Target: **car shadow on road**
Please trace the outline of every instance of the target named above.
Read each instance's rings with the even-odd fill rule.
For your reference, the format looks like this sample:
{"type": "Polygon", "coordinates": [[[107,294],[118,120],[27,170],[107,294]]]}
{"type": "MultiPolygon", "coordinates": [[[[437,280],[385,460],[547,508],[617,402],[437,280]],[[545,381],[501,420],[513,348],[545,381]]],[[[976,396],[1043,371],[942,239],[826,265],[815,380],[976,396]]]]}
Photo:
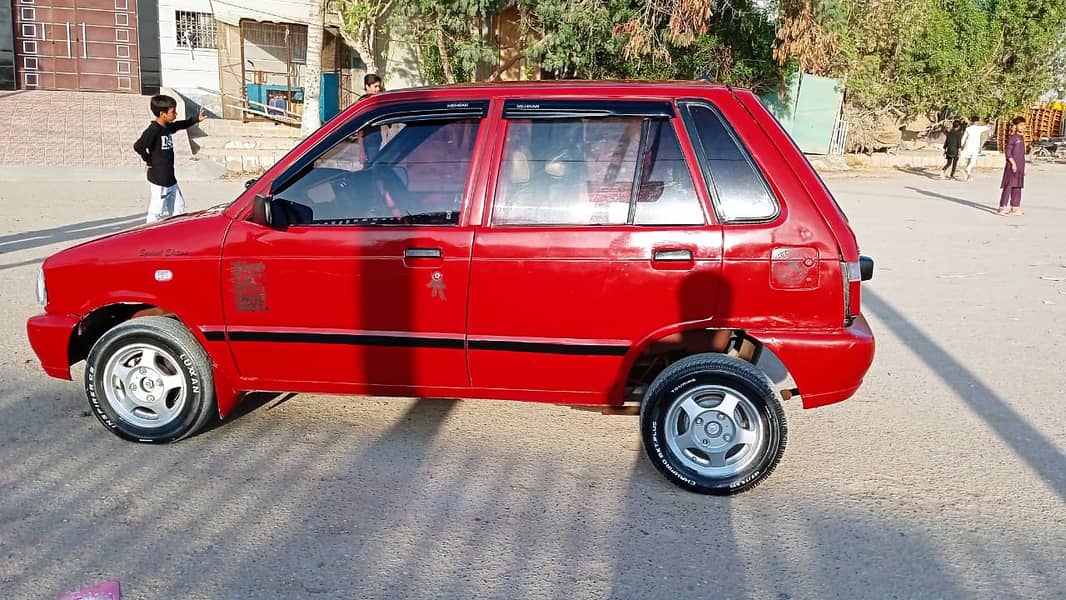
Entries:
{"type": "Polygon", "coordinates": [[[1009,403],[997,394],[946,350],[871,289],[863,288],[863,304],[875,314],[922,360],[963,400],[967,403],[975,414],[985,421],[989,428],[1029,466],[1062,500],[1066,502],[1066,456],[1047,438],[1010,407],[1009,403]]]}
{"type": "Polygon", "coordinates": [[[86,239],[99,237],[124,230],[144,223],[144,214],[135,214],[121,217],[116,217],[64,225],[48,229],[13,234],[0,236],[0,254],[86,239]]]}
{"type": "Polygon", "coordinates": [[[994,214],[996,213],[996,208],[976,202],[942,194],[925,190],[907,185],[905,188],[929,197],[945,200],[967,207],[994,214]]]}

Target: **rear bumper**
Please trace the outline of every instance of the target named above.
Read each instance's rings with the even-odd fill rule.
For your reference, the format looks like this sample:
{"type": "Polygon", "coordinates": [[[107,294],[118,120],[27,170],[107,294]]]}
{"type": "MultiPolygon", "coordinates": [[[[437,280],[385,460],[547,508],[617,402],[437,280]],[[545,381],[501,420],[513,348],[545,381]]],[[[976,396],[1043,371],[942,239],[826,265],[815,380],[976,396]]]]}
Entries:
{"type": "Polygon", "coordinates": [[[804,408],[813,408],[842,401],[852,396],[860,387],[865,375],[872,363],[875,352],[875,339],[865,318],[860,314],[851,326],[837,330],[822,332],[748,332],[772,350],[786,367],[796,383],[804,408]]]}
{"type": "Polygon", "coordinates": [[[71,335],[79,321],[77,317],[66,315],[56,315],[42,314],[30,318],[27,323],[27,333],[29,341],[45,372],[53,377],[70,380],[69,345],[71,335]]]}

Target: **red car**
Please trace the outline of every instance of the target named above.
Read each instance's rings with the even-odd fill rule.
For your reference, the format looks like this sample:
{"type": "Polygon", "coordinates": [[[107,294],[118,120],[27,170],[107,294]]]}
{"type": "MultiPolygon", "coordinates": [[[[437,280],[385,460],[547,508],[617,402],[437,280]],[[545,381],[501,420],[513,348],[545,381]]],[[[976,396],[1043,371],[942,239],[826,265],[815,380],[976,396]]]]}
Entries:
{"type": "Polygon", "coordinates": [[[639,408],[642,441],[651,461],[669,480],[694,492],[732,494],[752,488],[767,477],[782,458],[787,430],[781,401],[790,399],[810,408],[845,400],[857,391],[874,355],[874,339],[860,311],[860,282],[873,274],[842,211],[792,140],[752,93],[704,83],[533,82],[388,91],[354,105],[295,148],[231,204],[133,229],[60,252],[45,261],[37,288],[45,313],[28,320],[28,336],[47,374],[69,380],[71,365],[86,359],[85,386],[91,408],[106,427],[127,440],[173,442],[230,413],[245,391],[263,391],[502,399],[599,406],[609,413],[639,408]]]}

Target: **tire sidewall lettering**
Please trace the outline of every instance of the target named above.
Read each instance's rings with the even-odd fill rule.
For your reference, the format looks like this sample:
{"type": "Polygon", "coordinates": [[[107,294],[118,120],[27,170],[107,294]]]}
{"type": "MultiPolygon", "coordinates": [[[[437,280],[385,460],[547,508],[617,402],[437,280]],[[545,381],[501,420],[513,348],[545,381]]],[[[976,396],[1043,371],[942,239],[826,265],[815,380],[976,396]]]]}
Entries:
{"type": "Polygon", "coordinates": [[[658,420],[656,419],[651,423],[653,447],[659,461],[668,472],[678,480],[690,486],[696,486],[696,482],[690,478],[683,475],[675,469],[668,457],[673,456],[667,451],[663,450],[658,431],[658,420]]]}
{"type": "Polygon", "coordinates": [[[90,364],[87,368],[87,378],[86,393],[92,409],[102,423],[110,429],[116,429],[118,426],[103,407],[98,396],[96,382],[96,368],[90,364]]]}

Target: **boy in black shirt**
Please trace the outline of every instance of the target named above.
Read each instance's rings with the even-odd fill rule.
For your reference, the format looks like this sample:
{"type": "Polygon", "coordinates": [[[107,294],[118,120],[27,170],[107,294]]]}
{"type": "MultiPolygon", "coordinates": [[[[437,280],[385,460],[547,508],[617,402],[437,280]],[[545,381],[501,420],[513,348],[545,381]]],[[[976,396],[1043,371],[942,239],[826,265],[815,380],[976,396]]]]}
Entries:
{"type": "Polygon", "coordinates": [[[150,108],[155,119],[134,144],[133,148],[146,164],[147,178],[150,184],[150,196],[146,222],[149,223],[185,212],[185,204],[174,173],[174,154],[172,133],[195,125],[206,118],[204,108],[200,109],[198,117],[176,122],[176,100],[168,95],[156,95],[150,99],[150,108]]]}
{"type": "Polygon", "coordinates": [[[959,159],[960,152],[964,132],[962,127],[963,123],[959,120],[955,120],[950,131],[947,132],[944,146],[946,162],[945,166],[942,168],[940,178],[944,179],[947,173],[949,166],[951,170],[950,177],[955,180],[955,174],[959,159]]]}

